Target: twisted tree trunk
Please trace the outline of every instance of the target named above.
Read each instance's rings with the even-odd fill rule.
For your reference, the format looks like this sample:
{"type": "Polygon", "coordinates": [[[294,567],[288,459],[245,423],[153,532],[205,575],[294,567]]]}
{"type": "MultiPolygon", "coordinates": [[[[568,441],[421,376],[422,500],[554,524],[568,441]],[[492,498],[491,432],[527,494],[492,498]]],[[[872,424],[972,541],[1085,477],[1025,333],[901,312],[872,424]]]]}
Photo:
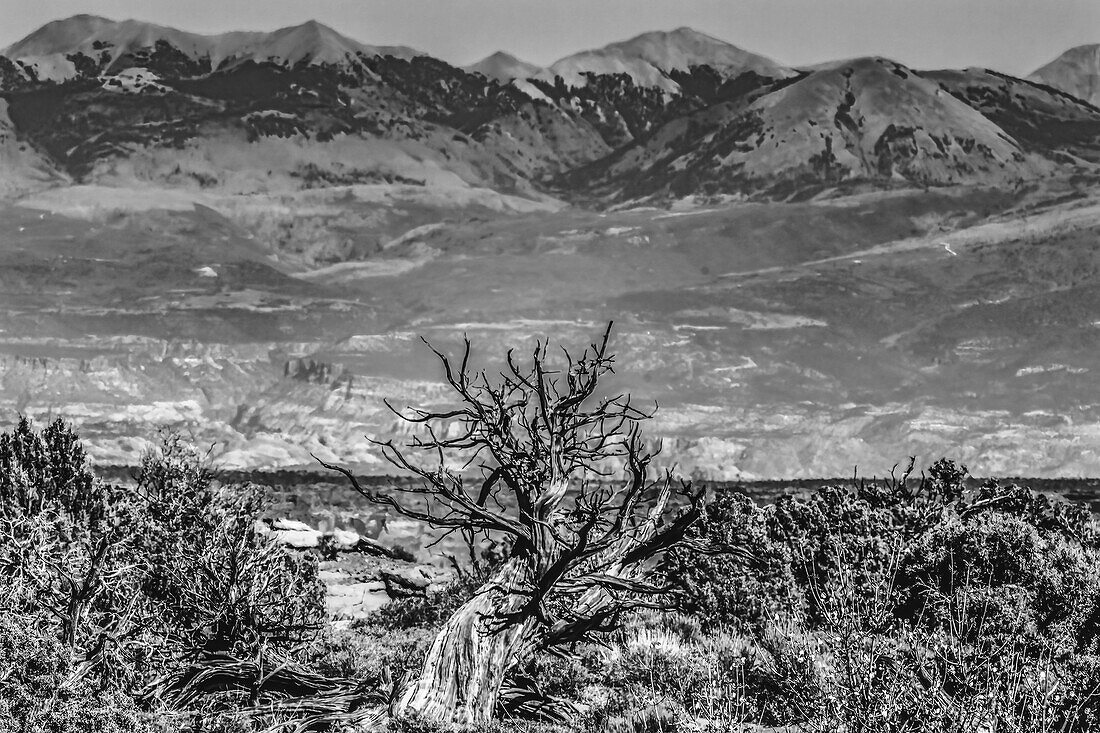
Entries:
{"type": "Polygon", "coordinates": [[[535,619],[527,615],[520,621],[501,628],[500,619],[518,610],[523,599],[510,592],[526,572],[525,561],[515,557],[506,563],[477,593],[451,616],[437,635],[418,674],[399,689],[393,707],[393,713],[399,717],[412,713],[436,722],[473,726],[491,720],[505,674],[519,660],[535,650],[537,631],[535,619]]]}
{"type": "Polygon", "coordinates": [[[539,521],[534,530],[534,556],[515,556],[504,563],[478,591],[449,618],[434,640],[418,676],[398,693],[393,711],[398,717],[413,712],[429,720],[471,727],[491,720],[505,675],[516,663],[535,651],[541,638],[539,621],[529,609],[519,614],[531,598],[520,590],[525,587],[530,588],[530,575],[549,563],[553,541],[549,524],[568,491],[568,480],[561,476],[553,478],[533,507],[533,514],[539,521]]]}
{"type": "MultiPolygon", "coordinates": [[[[530,608],[531,574],[541,576],[555,560],[552,523],[568,487],[566,481],[553,480],[533,509],[539,520],[535,528],[536,548],[534,556],[513,557],[468,601],[455,612],[436,636],[418,675],[399,690],[392,710],[397,717],[414,713],[433,721],[471,727],[491,720],[505,675],[515,665],[525,659],[548,640],[576,639],[586,631],[586,620],[596,621],[602,609],[612,606],[612,595],[603,584],[593,584],[579,596],[570,620],[562,620],[547,628],[530,608]]],[[[642,544],[654,538],[672,489],[666,482],[645,520],[631,534],[624,534],[596,561],[603,583],[618,581],[630,584],[639,572],[638,562],[630,560],[630,554],[642,544]]]]}

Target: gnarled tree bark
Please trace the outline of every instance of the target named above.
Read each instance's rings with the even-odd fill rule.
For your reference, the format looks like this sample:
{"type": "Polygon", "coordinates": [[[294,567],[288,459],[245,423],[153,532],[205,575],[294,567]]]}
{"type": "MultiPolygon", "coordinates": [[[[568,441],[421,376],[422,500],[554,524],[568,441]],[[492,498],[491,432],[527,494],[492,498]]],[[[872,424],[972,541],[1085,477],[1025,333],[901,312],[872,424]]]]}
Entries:
{"type": "Polygon", "coordinates": [[[514,586],[525,570],[521,559],[510,559],[495,573],[492,579],[448,619],[435,638],[418,675],[404,683],[397,691],[392,710],[398,717],[414,713],[424,718],[467,726],[476,725],[491,720],[505,674],[515,661],[534,651],[535,619],[529,618],[503,628],[494,628],[491,620],[518,610],[515,597],[500,589],[514,586]]]}

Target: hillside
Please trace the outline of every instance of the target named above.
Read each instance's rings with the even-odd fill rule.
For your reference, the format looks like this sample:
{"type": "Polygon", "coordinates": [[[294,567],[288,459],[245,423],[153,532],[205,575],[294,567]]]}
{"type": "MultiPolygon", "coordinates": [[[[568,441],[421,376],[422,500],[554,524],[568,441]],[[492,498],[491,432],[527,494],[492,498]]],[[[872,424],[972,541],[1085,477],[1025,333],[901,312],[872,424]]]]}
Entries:
{"type": "Polygon", "coordinates": [[[521,60],[503,51],[498,51],[480,61],[465,67],[464,70],[470,73],[480,74],[490,79],[494,79],[503,83],[507,83],[517,79],[524,80],[537,74],[541,71],[540,67],[521,60]]]}
{"type": "Polygon", "coordinates": [[[55,168],[46,156],[41,155],[31,146],[20,140],[8,112],[8,103],[0,97],[0,199],[13,198],[54,185],[63,185],[67,178],[55,168]]]}
{"type": "Polygon", "coordinates": [[[1076,47],[1067,51],[1056,59],[1032,73],[1028,78],[1055,87],[1091,104],[1100,106],[1100,43],[1076,47]]]}
{"type": "MultiPolygon", "coordinates": [[[[885,185],[903,181],[927,185],[948,185],[960,183],[1009,184],[1042,176],[1054,168],[1034,147],[1030,150],[984,113],[979,104],[958,98],[942,85],[897,63],[881,58],[869,58],[840,63],[805,75],[794,81],[777,83],[754,94],[671,121],[648,137],[587,168],[573,180],[585,180],[601,197],[634,199],[658,195],[679,197],[695,193],[734,194],[763,190],[779,195],[824,186],[876,180],[885,185]]],[[[1100,117],[1097,111],[1055,99],[1054,104],[1061,119],[1089,124],[1088,142],[1095,147],[1100,117]]],[[[1005,124],[1020,125],[1012,109],[997,108],[1005,124]]],[[[1043,110],[1018,107],[1021,113],[1038,116],[1043,110]]]]}
{"type": "Polygon", "coordinates": [[[151,424],[170,424],[217,446],[218,461],[227,466],[307,465],[310,452],[382,470],[375,449],[362,438],[405,430],[380,400],[387,396],[396,405],[442,405],[439,376],[419,336],[452,351],[463,332],[474,341],[476,362],[494,368],[493,356],[547,334],[563,345],[585,343],[605,319],[615,318],[620,369],[613,385],[661,405],[650,433],[665,440],[662,459],[716,478],[840,475],[855,465],[876,474],[908,455],[953,456],[978,473],[1017,473],[1025,466],[1042,475],[1091,475],[1100,464],[1087,436],[1100,436],[1100,408],[1087,395],[1096,393],[1096,249],[1100,203],[1071,189],[902,191],[799,203],[750,203],[602,212],[491,208],[484,202],[385,197],[382,187],[361,186],[280,196],[180,200],[175,211],[138,210],[143,195],[91,205],[93,190],[70,188],[64,196],[38,195],[0,213],[6,227],[0,309],[0,410],[43,418],[60,414],[80,422],[97,459],[119,464],[143,450],[151,424]]]}
{"type": "Polygon", "coordinates": [[[697,66],[708,66],[728,78],[734,78],[748,72],[770,78],[783,78],[793,75],[792,71],[769,59],[689,28],[679,28],[673,31],[646,33],[622,42],[568,56],[552,64],[542,75],[549,82],[561,76],[567,86],[586,86],[589,75],[598,76],[626,75],[638,87],[654,87],[671,94],[680,92],[680,86],[669,76],[672,71],[688,71],[697,66]]]}
{"type": "Polygon", "coordinates": [[[1100,159],[1097,143],[1100,138],[1100,115],[1095,107],[1065,92],[1043,84],[1019,79],[990,70],[980,69],[922,72],[922,76],[937,83],[955,97],[974,108],[1007,133],[1028,153],[1042,157],[1057,164],[1064,173],[1091,175],[1100,159]]]}
{"type": "Polygon", "coordinates": [[[543,335],[572,346],[613,318],[624,371],[615,384],[661,405],[655,428],[669,462],[715,477],[847,475],[855,463],[877,473],[910,454],[951,455],[986,473],[1073,475],[1100,471],[1090,436],[1100,436],[1100,409],[1087,395],[1096,393],[1096,236],[1100,228],[1100,109],[1049,85],[981,69],[918,71],[884,58],[853,59],[798,72],[754,63],[711,38],[684,31],[647,35],[604,55],[644,61],[664,79],[655,87],[631,73],[587,73],[581,87],[539,77],[507,81],[513,59],[497,56],[474,72],[425,55],[384,52],[314,23],[268,34],[202,35],[82,16],[42,29],[13,47],[22,60],[0,59],[0,413],[74,419],[100,461],[124,463],[142,452],[153,424],[168,424],[216,445],[218,461],[242,467],[306,465],[311,453],[379,469],[377,453],[363,438],[402,429],[382,403],[435,404],[442,397],[420,335],[448,349],[467,332],[483,354],[498,354],[543,335]],[[26,59],[62,58],[77,71],[72,78],[38,79],[26,59]]]}
{"type": "Polygon", "coordinates": [[[368,183],[482,188],[543,202],[549,198],[596,206],[714,194],[783,198],[839,185],[1009,185],[1050,175],[1090,174],[1100,146],[1100,110],[1059,96],[1051,87],[975,70],[920,73],[884,58],[824,64],[801,73],[689,28],[650,33],[565,58],[544,70],[500,52],[464,70],[404,47],[368,46],[314,21],[276,31],[201,35],[136,21],[79,16],[48,24],[6,49],[0,59],[0,87],[15,134],[34,158],[84,184],[190,186],[240,193],[368,183]]]}
{"type": "Polygon", "coordinates": [[[109,73],[139,65],[155,72],[183,76],[197,76],[246,62],[261,63],[269,62],[288,67],[300,65],[329,65],[362,71],[365,59],[387,55],[411,59],[417,52],[403,47],[373,47],[354,41],[315,21],[266,33],[252,32],[233,32],[215,35],[201,35],[133,20],[118,22],[95,16],[81,15],[47,24],[0,53],[23,67],[29,76],[39,80],[60,81],[88,75],[94,71],[109,73]]]}
{"type": "Polygon", "coordinates": [[[484,81],[424,56],[408,60],[374,56],[364,68],[370,74],[350,80],[323,67],[291,67],[244,62],[199,78],[148,77],[152,84],[134,85],[131,72],[24,89],[7,95],[10,115],[22,138],[68,174],[85,183],[108,182],[114,185],[140,182],[169,187],[217,188],[230,193],[310,188],[331,185],[386,183],[480,187],[541,198],[533,183],[606,154],[608,148],[586,124],[563,110],[541,108],[516,89],[494,84],[486,89],[484,81]]]}

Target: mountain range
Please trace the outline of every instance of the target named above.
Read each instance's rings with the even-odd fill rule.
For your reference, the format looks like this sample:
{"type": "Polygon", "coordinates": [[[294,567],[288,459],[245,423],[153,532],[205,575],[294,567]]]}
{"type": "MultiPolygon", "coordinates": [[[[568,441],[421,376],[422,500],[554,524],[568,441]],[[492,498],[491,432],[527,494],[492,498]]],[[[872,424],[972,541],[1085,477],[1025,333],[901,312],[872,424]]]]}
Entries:
{"type": "Polygon", "coordinates": [[[33,189],[45,171],[86,183],[110,175],[127,161],[154,159],[166,148],[197,149],[216,139],[293,138],[319,158],[311,167],[280,171],[291,178],[314,175],[347,181],[403,176],[401,166],[378,154],[351,169],[329,156],[325,142],[363,138],[390,148],[422,147],[415,155],[472,185],[597,205],[705,194],[787,196],[796,191],[839,185],[914,183],[922,185],[1023,181],[1092,165],[1100,112],[1094,105],[1100,70],[1096,48],[1074,49],[1023,81],[976,69],[958,73],[916,71],[888,59],[855,59],[799,71],[688,28],[653,33],[563,58],[543,70],[501,52],[462,70],[409,48],[366,46],[314,21],[269,33],[237,32],[205,36],[130,20],[120,22],[84,15],[50,23],[0,52],[0,85],[8,106],[3,120],[38,156],[29,174],[18,167],[5,175],[7,188],[33,189]],[[1058,131],[1052,135],[1044,114],[1054,109],[1058,131]],[[1029,134],[1041,120],[1043,134],[1029,134]]]}
{"type": "Polygon", "coordinates": [[[233,32],[216,35],[202,35],[132,20],[118,22],[92,15],[80,15],[68,19],[51,22],[4,50],[3,55],[14,60],[32,77],[40,80],[61,81],[87,74],[93,64],[99,72],[108,74],[133,66],[147,65],[152,70],[171,69],[178,74],[196,75],[229,68],[248,62],[293,66],[299,63],[345,65],[352,68],[362,68],[360,58],[387,54],[405,59],[419,54],[413,50],[402,47],[375,47],[354,41],[315,21],[266,33],[254,32],[233,32]],[[173,59],[178,64],[175,68],[159,64],[170,64],[173,59]]]}
{"type": "Polygon", "coordinates": [[[1073,50],[1024,79],[986,69],[919,70],[879,56],[794,68],[690,29],[649,33],[539,67],[502,52],[462,69],[410,48],[370,46],[315,22],[267,33],[195,34],[134,21],[79,16],[49,24],[0,52],[0,415],[65,416],[79,425],[100,462],[132,462],[162,423],[217,446],[218,461],[238,467],[303,465],[313,454],[384,470],[364,436],[404,430],[382,403],[435,405],[447,399],[419,335],[447,349],[468,333],[486,362],[539,334],[582,344],[612,318],[622,364],[616,386],[660,402],[654,435],[665,438],[665,461],[715,478],[848,475],[856,464],[879,474],[910,454],[959,457],[981,472],[1068,475],[1100,472],[1100,361],[1100,253],[1100,117],[1096,47],[1073,50]]]}

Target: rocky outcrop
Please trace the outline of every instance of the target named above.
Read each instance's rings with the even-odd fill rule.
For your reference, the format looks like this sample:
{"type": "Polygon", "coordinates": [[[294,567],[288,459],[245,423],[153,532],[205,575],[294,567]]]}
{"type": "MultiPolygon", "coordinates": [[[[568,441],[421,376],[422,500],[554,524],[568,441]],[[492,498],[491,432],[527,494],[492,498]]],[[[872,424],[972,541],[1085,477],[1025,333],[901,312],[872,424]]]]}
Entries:
{"type": "MultiPolygon", "coordinates": [[[[297,549],[317,549],[329,554],[357,552],[394,559],[402,559],[402,554],[385,546],[376,540],[352,530],[336,528],[329,531],[318,530],[303,522],[282,518],[278,518],[268,522],[257,522],[256,527],[259,533],[269,537],[278,544],[297,549]]],[[[398,579],[398,585],[404,587],[398,579]]]]}
{"type": "Polygon", "coordinates": [[[423,566],[393,570],[383,570],[380,574],[387,593],[393,598],[401,598],[424,595],[434,581],[432,574],[423,566]]]}

